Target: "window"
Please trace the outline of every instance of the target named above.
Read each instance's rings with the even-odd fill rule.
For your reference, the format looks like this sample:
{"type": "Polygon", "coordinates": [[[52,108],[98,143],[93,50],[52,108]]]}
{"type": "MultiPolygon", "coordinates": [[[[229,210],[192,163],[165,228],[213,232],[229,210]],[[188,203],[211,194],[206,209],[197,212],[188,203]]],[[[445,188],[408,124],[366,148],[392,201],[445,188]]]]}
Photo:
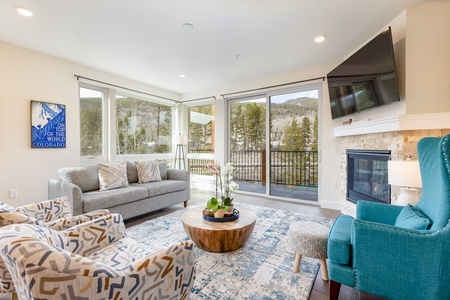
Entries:
{"type": "Polygon", "coordinates": [[[91,157],[102,156],[104,152],[103,141],[103,115],[104,93],[102,90],[96,90],[84,87],[80,87],[80,146],[81,156],[86,156],[91,157]]]}
{"type": "MultiPolygon", "coordinates": [[[[80,82],[79,92],[80,98],[80,148],[81,164],[88,164],[103,161],[115,161],[120,156],[145,155],[158,154],[157,159],[168,159],[172,154],[172,103],[165,104],[169,101],[161,101],[142,98],[118,92],[114,89],[97,87],[80,82]]],[[[128,159],[124,157],[119,159],[128,159]]]]}
{"type": "Polygon", "coordinates": [[[172,137],[172,126],[171,122],[172,118],[172,110],[171,106],[153,103],[145,100],[138,99],[121,94],[117,94],[116,99],[116,152],[118,155],[137,154],[167,153],[171,151],[172,137]]]}
{"type": "Polygon", "coordinates": [[[205,175],[211,175],[210,171],[204,168],[205,164],[212,161],[206,158],[209,155],[214,154],[214,104],[207,104],[188,108],[188,145],[189,153],[197,156],[188,160],[190,174],[205,175]]]}

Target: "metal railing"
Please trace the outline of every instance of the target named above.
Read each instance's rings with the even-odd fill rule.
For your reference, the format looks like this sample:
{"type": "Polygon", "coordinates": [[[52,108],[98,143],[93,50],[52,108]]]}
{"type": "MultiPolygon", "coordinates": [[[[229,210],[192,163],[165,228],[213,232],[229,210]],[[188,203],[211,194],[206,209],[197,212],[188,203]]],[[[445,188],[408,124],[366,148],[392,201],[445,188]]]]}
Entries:
{"type": "MultiPolygon", "coordinates": [[[[188,170],[189,170],[191,174],[200,175],[206,175],[211,176],[213,175],[210,169],[205,169],[204,167],[207,163],[214,162],[213,160],[209,159],[188,159],[188,170]]],[[[189,153],[199,153],[214,154],[214,150],[193,150],[189,149],[189,153]]]]}
{"type": "MultiPolygon", "coordinates": [[[[270,151],[270,161],[271,183],[276,184],[317,187],[318,185],[318,151],[270,151]]],[[[259,182],[266,183],[266,150],[241,150],[231,152],[231,162],[233,162],[236,168],[234,175],[234,180],[238,181],[259,182]]],[[[212,175],[210,170],[204,168],[204,165],[212,161],[208,159],[189,159],[188,163],[191,174],[206,175],[212,175]]],[[[214,153],[213,151],[205,150],[189,151],[192,153],[214,153]]]]}

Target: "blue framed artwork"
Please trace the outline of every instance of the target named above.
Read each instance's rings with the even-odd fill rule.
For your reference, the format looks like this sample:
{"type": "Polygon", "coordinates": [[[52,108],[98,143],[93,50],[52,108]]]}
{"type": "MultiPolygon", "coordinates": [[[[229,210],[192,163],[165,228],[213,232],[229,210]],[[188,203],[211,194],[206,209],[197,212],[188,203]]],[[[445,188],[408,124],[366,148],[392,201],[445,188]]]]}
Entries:
{"type": "Polygon", "coordinates": [[[66,116],[65,105],[45,102],[31,100],[31,148],[66,148],[66,116]]]}

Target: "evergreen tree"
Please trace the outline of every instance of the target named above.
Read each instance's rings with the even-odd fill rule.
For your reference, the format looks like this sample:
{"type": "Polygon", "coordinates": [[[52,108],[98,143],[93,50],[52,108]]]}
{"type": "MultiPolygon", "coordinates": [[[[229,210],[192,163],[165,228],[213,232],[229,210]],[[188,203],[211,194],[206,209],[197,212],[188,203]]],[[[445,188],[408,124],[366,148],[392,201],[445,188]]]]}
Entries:
{"type": "Polygon", "coordinates": [[[318,115],[316,114],[314,119],[312,133],[312,137],[311,150],[314,151],[318,151],[318,115]]]}
{"type": "Polygon", "coordinates": [[[300,134],[300,138],[299,136],[301,143],[300,148],[297,150],[308,150],[309,148],[310,143],[311,135],[310,121],[308,117],[303,117],[301,127],[300,134]]]}
{"type": "Polygon", "coordinates": [[[286,125],[284,129],[284,135],[282,141],[282,147],[281,147],[283,151],[291,151],[300,150],[302,144],[300,138],[299,139],[300,135],[301,128],[296,118],[293,118],[290,124],[286,125]]]}
{"type": "Polygon", "coordinates": [[[231,110],[230,131],[231,147],[231,151],[241,150],[240,149],[244,143],[245,135],[245,122],[243,110],[243,106],[240,102],[234,103],[230,106],[231,110]]]}
{"type": "Polygon", "coordinates": [[[245,131],[244,144],[246,150],[254,150],[265,149],[265,106],[260,103],[246,103],[244,111],[245,127],[245,131]]]}
{"type": "Polygon", "coordinates": [[[101,155],[102,153],[103,136],[102,135],[102,98],[82,98],[80,102],[81,110],[82,112],[80,116],[80,123],[81,155],[83,156],[94,155],[101,155]]]}

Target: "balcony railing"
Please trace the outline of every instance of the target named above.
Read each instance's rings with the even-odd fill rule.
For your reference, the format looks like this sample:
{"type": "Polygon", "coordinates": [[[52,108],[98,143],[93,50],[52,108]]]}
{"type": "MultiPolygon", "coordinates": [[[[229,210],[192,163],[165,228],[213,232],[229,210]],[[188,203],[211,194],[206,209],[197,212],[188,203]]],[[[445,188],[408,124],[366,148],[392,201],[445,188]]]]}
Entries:
{"type": "MultiPolygon", "coordinates": [[[[271,151],[270,161],[271,165],[270,172],[271,184],[279,184],[288,185],[318,187],[318,151],[271,151]]],[[[231,161],[237,167],[233,178],[237,181],[259,182],[266,184],[266,150],[241,150],[231,152],[231,161]]],[[[207,175],[212,175],[210,170],[204,168],[204,165],[212,161],[208,159],[188,159],[190,174],[207,175]]],[[[215,153],[211,151],[189,151],[192,153],[215,153]]]]}

